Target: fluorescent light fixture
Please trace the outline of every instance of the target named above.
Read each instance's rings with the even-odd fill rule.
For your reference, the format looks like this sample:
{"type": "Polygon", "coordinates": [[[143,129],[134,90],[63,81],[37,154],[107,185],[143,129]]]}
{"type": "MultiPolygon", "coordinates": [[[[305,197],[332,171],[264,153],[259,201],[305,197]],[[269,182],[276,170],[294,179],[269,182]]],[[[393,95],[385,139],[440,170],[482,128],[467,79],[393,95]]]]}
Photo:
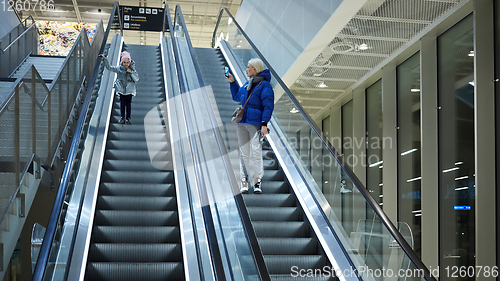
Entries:
{"type": "Polygon", "coordinates": [[[380,206],[384,205],[382,204],[384,203],[379,203],[380,206]]]}
{"type": "Polygon", "coordinates": [[[241,45],[237,45],[236,47],[239,48],[241,48],[241,45]]]}
{"type": "Polygon", "coordinates": [[[410,150],[409,150],[405,152],[401,153],[401,156],[403,156],[411,153],[417,151],[417,149],[415,148],[410,150]]]}
{"type": "Polygon", "coordinates": [[[414,217],[419,217],[423,214],[419,213],[414,215],[416,216],[414,217]]]}
{"type": "Polygon", "coordinates": [[[420,92],[420,89],[413,88],[412,90],[411,88],[411,92],[420,92]]]}
{"type": "Polygon", "coordinates": [[[380,198],[384,197],[382,196],[384,195],[379,195],[380,198]]]}
{"type": "Polygon", "coordinates": [[[383,167],[384,166],[379,166],[379,169],[382,169],[383,167]]]}
{"type": "Polygon", "coordinates": [[[459,165],[463,164],[463,162],[456,162],[455,165],[459,165]]]}
{"type": "Polygon", "coordinates": [[[228,19],[228,25],[230,25],[234,22],[233,21],[231,17],[229,18],[228,19]]]}
{"type": "Polygon", "coordinates": [[[374,163],[368,166],[370,167],[374,167],[382,164],[383,162],[384,161],[381,161],[374,163]]]}
{"type": "Polygon", "coordinates": [[[474,50],[471,50],[468,54],[468,56],[473,57],[474,57],[474,50]]]}
{"type": "Polygon", "coordinates": [[[367,50],[368,49],[368,45],[364,43],[360,45],[359,46],[359,50],[367,50]]]}
{"type": "Polygon", "coordinates": [[[325,81],[321,81],[321,82],[318,86],[318,87],[323,88],[329,87],[323,82],[325,81]]]}
{"type": "Polygon", "coordinates": [[[413,211],[411,212],[413,213],[421,213],[422,210],[415,210],[413,211]]]}
{"type": "Polygon", "coordinates": [[[326,184],[328,184],[328,181],[323,182],[326,184]]]}
{"type": "Polygon", "coordinates": [[[290,113],[297,113],[300,111],[295,108],[292,108],[292,110],[290,110],[290,113]]]}
{"type": "Polygon", "coordinates": [[[383,186],[383,183],[380,183],[379,186],[383,186]]]}
{"type": "Polygon", "coordinates": [[[468,84],[474,87],[475,86],[475,82],[474,81],[470,81],[468,84]]]}
{"type": "Polygon", "coordinates": [[[455,167],[450,169],[444,170],[443,169],[443,173],[451,172],[452,171],[460,169],[458,168],[460,167],[455,167]]]}
{"type": "Polygon", "coordinates": [[[455,178],[456,181],[459,180],[470,178],[467,176],[462,176],[464,177],[455,178]]]}
{"type": "Polygon", "coordinates": [[[407,181],[408,183],[411,182],[419,180],[421,180],[421,177],[415,177],[417,178],[409,179],[407,181]]]}
{"type": "Polygon", "coordinates": [[[465,187],[455,188],[456,191],[465,190],[469,188],[468,186],[463,186],[465,187]]]}

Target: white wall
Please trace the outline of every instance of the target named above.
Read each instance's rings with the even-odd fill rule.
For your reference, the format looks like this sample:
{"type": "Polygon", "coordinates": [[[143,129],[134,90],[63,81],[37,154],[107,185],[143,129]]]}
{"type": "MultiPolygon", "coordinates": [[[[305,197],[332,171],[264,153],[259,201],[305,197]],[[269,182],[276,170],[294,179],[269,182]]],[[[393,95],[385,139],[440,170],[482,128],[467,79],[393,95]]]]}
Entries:
{"type": "Polygon", "coordinates": [[[0,39],[2,38],[20,23],[20,22],[14,11],[7,11],[7,9],[2,9],[4,8],[0,9],[0,39]]]}
{"type": "Polygon", "coordinates": [[[314,37],[344,0],[275,0],[271,1],[267,0],[243,0],[236,16],[237,21],[256,45],[280,76],[284,75],[295,61],[308,45],[314,37]]]}

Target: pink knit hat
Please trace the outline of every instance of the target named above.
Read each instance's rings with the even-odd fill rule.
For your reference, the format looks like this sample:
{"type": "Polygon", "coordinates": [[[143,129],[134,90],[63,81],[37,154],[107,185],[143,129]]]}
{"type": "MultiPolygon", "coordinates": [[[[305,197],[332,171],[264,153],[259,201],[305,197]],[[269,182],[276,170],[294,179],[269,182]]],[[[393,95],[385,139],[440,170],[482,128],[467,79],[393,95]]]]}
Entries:
{"type": "Polygon", "coordinates": [[[131,58],[130,53],[129,53],[125,51],[121,53],[121,62],[127,61],[131,61],[131,58]]]}

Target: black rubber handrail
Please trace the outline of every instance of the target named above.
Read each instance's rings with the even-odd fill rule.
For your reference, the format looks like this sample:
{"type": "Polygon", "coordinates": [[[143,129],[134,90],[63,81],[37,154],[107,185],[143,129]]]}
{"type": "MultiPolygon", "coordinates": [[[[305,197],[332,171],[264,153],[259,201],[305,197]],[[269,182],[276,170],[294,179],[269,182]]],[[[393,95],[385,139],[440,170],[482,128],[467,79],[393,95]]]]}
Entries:
{"type": "Polygon", "coordinates": [[[214,135],[218,145],[219,150],[221,154],[225,169],[229,179],[230,184],[240,216],[245,234],[248,238],[251,250],[257,269],[260,279],[266,281],[271,280],[270,276],[265,263],[264,258],[258,243],[257,237],[254,231],[248,211],[244,203],[243,198],[238,188],[239,184],[234,175],[228,152],[213,111],[204,88],[205,86],[202,76],[194,51],[184,19],[181,16],[181,23],[183,27],[191,56],[195,69],[196,74],[204,100],[214,132],[214,135]]]}
{"type": "MultiPolygon", "coordinates": [[[[271,66],[257,47],[241,27],[227,8],[223,8],[219,14],[218,25],[225,11],[230,17],[240,33],[242,34],[253,49],[268,68],[284,91],[288,96],[307,121],[311,127],[340,165],[344,171],[358,189],[375,213],[386,227],[391,235],[392,235],[403,250],[418,269],[423,271],[424,278],[429,281],[435,281],[436,279],[432,276],[427,268],[388,217],[383,211],[373,197],[371,196],[366,188],[359,179],[345,162],[344,158],[336,150],[325,136],[322,131],[303,108],[282,80],[276,71],[271,66]]],[[[216,43],[215,39],[218,26],[217,24],[214,31],[212,41],[212,46],[216,43]]]]}
{"type": "MultiPolygon", "coordinates": [[[[96,79],[97,79],[100,60],[98,59],[95,65],[90,82],[88,86],[87,91],[75,131],[68,155],[67,160],[53,207],[41,248],[32,278],[32,281],[42,281],[48,262],[50,251],[56,231],[58,221],[66,192],[70,179],[76,157],[78,146],[88,111],[90,100],[96,79]]],[[[113,21],[113,17],[119,6],[118,2],[115,2],[108,22],[108,26],[103,38],[99,53],[103,53],[111,27],[111,22],[113,21]]]]}

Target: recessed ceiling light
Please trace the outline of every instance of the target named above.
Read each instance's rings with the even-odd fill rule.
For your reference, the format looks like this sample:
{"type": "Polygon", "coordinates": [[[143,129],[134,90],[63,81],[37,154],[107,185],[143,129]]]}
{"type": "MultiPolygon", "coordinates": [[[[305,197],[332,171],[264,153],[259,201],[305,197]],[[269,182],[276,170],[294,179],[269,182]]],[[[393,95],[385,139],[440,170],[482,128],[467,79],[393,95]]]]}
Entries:
{"type": "Polygon", "coordinates": [[[473,57],[475,56],[473,55],[475,55],[473,50],[471,50],[468,54],[468,56],[473,57]]]}
{"type": "Polygon", "coordinates": [[[413,88],[415,89],[411,89],[411,92],[420,92],[420,89],[419,89],[413,88]]]}
{"type": "Polygon", "coordinates": [[[368,49],[368,45],[364,43],[360,45],[359,46],[359,50],[367,50],[368,49]]]}
{"type": "Polygon", "coordinates": [[[290,113],[297,113],[300,111],[295,108],[292,108],[292,110],[290,110],[290,113]]]}
{"type": "Polygon", "coordinates": [[[322,80],[319,85],[318,86],[318,87],[323,88],[328,87],[322,80]]]}

